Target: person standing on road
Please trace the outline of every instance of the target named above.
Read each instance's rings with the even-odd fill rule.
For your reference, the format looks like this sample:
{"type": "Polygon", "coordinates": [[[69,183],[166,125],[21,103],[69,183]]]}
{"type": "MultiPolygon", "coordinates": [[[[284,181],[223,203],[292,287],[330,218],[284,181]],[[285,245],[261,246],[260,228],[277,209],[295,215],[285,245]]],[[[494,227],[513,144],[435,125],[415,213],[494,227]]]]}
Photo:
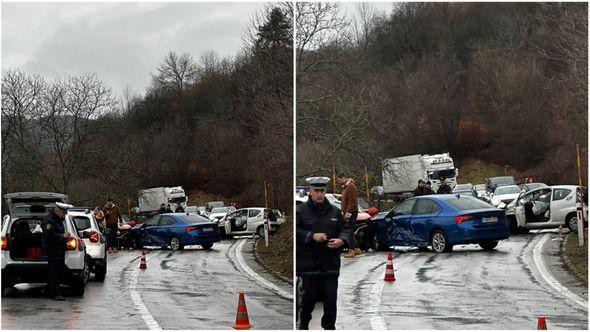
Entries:
{"type": "Polygon", "coordinates": [[[310,187],[309,197],[307,202],[297,205],[296,210],[296,274],[302,278],[303,295],[301,305],[299,329],[308,330],[316,301],[323,301],[324,311],[320,326],[327,330],[334,330],[337,313],[337,295],[340,266],[340,248],[349,243],[352,234],[340,210],[328,202],[325,196],[327,183],[331,181],[328,177],[315,177],[306,179],[310,187]]]}
{"type": "Polygon", "coordinates": [[[167,213],[166,207],[165,203],[162,203],[159,210],[158,209],[157,214],[160,214],[167,213]]]}
{"type": "Polygon", "coordinates": [[[448,184],[447,184],[445,179],[442,179],[441,182],[439,189],[437,190],[437,194],[452,194],[452,190],[448,184]]]}
{"type": "Polygon", "coordinates": [[[431,189],[431,182],[429,181],[427,181],[424,186],[424,194],[422,195],[432,195],[436,193],[431,189]]]}
{"type": "Polygon", "coordinates": [[[93,214],[97,222],[102,233],[105,234],[106,224],[104,212],[101,210],[99,206],[96,206],[93,211],[93,214]]]}
{"type": "Polygon", "coordinates": [[[425,187],[424,189],[425,184],[423,180],[421,178],[418,182],[418,187],[414,190],[413,195],[414,197],[419,196],[425,195],[425,187]]]}
{"type": "Polygon", "coordinates": [[[42,226],[43,231],[42,238],[42,246],[44,251],[47,256],[48,268],[48,280],[46,292],[47,296],[54,300],[61,301],[66,300],[60,293],[60,278],[65,270],[65,259],[66,243],[70,235],[65,229],[63,222],[65,218],[68,209],[72,207],[71,205],[57,202],[56,207],[51,211],[45,219],[42,226]]]}
{"type": "Polygon", "coordinates": [[[176,213],[181,213],[185,212],[185,211],[181,204],[178,204],[176,209],[175,212],[176,213]]]}
{"type": "Polygon", "coordinates": [[[358,203],[356,187],[353,178],[348,178],[342,173],[337,176],[338,183],[342,186],[341,206],[343,217],[347,220],[348,226],[352,234],[349,250],[344,257],[349,258],[362,254],[362,252],[354,235],[354,232],[358,215],[358,203]]]}
{"type": "Polygon", "coordinates": [[[122,218],[121,213],[118,207],[113,202],[110,198],[105,206],[105,216],[107,231],[108,253],[117,253],[118,251],[117,237],[118,225],[122,222],[122,218]]]}
{"type": "Polygon", "coordinates": [[[166,213],[173,213],[172,208],[171,210],[171,205],[169,204],[167,204],[166,211],[166,213]]]}

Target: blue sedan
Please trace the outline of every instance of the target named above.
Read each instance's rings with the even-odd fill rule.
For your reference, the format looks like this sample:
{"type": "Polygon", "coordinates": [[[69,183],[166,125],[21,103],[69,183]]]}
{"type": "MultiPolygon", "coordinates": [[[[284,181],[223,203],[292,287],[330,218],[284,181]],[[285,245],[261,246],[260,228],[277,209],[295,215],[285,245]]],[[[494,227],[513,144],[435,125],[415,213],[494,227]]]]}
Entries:
{"type": "Polygon", "coordinates": [[[181,250],[187,245],[200,245],[206,249],[210,249],[214,243],[220,241],[220,235],[217,223],[195,214],[179,213],[167,213],[157,215],[143,223],[132,228],[133,237],[135,242],[135,247],[140,248],[144,246],[159,246],[164,247],[168,246],[173,250],[181,250]]]}
{"type": "Polygon", "coordinates": [[[374,234],[373,239],[373,247],[377,250],[382,250],[392,246],[414,246],[424,249],[430,245],[435,252],[450,252],[455,244],[478,244],[485,250],[493,250],[497,245],[499,240],[507,239],[510,235],[508,222],[504,211],[471,196],[458,194],[450,195],[429,195],[410,198],[401,203],[387,213],[380,213],[372,218],[374,234]]]}

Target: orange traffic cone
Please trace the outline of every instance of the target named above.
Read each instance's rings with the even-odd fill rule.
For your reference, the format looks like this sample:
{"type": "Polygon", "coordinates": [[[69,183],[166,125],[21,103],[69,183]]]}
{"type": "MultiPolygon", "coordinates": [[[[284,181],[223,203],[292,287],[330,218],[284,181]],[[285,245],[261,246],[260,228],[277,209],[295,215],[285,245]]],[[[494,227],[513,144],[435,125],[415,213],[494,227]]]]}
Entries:
{"type": "Polygon", "coordinates": [[[389,251],[387,259],[387,263],[385,273],[384,281],[391,282],[395,281],[396,279],[394,274],[393,261],[392,253],[390,252],[389,251]]]}
{"type": "Polygon", "coordinates": [[[142,269],[147,269],[146,258],[145,254],[145,250],[143,249],[142,248],[141,260],[139,268],[142,269]]]}
{"type": "Polygon", "coordinates": [[[537,330],[547,330],[546,318],[543,316],[539,316],[538,319],[537,330]]]}
{"type": "Polygon", "coordinates": [[[232,327],[235,329],[248,329],[252,327],[252,325],[250,325],[245,301],[244,292],[240,292],[239,294],[239,298],[237,310],[236,321],[234,325],[232,327]]]}

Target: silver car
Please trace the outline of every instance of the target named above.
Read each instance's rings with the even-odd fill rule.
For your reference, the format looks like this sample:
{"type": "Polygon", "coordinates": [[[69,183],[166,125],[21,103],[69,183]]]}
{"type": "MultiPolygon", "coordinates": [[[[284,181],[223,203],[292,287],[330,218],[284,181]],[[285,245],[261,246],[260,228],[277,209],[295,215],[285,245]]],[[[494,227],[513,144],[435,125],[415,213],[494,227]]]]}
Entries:
{"type": "Polygon", "coordinates": [[[88,263],[89,263],[91,272],[95,274],[95,280],[100,281],[104,281],[107,271],[107,248],[106,239],[100,230],[96,219],[90,208],[80,208],[76,207],[68,210],[67,215],[72,219],[78,234],[85,244],[87,253],[89,257],[88,263]]]}

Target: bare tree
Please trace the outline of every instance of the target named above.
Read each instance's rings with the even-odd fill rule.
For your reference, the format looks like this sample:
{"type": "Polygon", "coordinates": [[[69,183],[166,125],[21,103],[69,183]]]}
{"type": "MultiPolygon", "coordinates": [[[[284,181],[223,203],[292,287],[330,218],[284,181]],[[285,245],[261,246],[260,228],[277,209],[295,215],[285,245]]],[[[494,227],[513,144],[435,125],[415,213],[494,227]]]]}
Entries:
{"type": "Polygon", "coordinates": [[[197,66],[191,55],[186,53],[179,55],[173,52],[169,52],[164,58],[157,70],[157,74],[153,76],[155,87],[184,89],[188,84],[195,83],[197,79],[197,72],[198,74],[197,66]]]}

